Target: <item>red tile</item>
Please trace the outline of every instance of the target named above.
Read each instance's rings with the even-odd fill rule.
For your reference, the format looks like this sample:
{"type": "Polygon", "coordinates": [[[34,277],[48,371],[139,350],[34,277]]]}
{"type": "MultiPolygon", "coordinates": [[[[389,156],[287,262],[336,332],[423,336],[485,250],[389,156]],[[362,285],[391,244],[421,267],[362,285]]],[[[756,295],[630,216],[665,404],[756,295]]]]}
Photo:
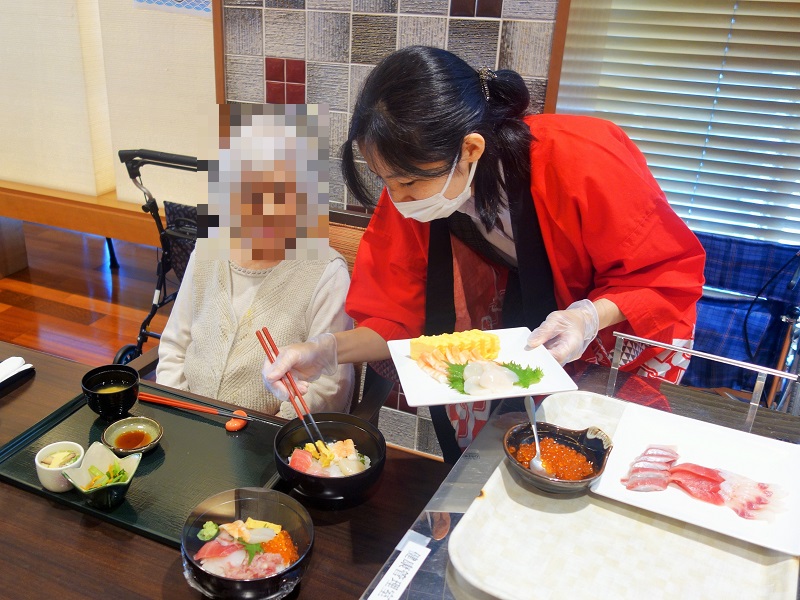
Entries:
{"type": "Polygon", "coordinates": [[[286,83],[286,104],[305,104],[305,85],[294,83],[286,83]]]}
{"type": "Polygon", "coordinates": [[[288,82],[305,84],[305,60],[298,60],[286,59],[286,81],[288,82]]]}
{"type": "Polygon", "coordinates": [[[273,82],[269,81],[266,83],[267,91],[267,103],[276,104],[286,104],[285,93],[285,84],[281,82],[273,82]]]}
{"type": "Polygon", "coordinates": [[[475,4],[476,0],[451,0],[450,11],[450,16],[457,17],[475,17],[475,4]]]}
{"type": "Polygon", "coordinates": [[[266,66],[265,70],[266,74],[266,81],[281,82],[286,81],[285,72],[285,59],[266,57],[266,66]]]}
{"type": "Polygon", "coordinates": [[[476,16],[482,17],[501,18],[502,12],[503,0],[477,0],[476,16]]]}

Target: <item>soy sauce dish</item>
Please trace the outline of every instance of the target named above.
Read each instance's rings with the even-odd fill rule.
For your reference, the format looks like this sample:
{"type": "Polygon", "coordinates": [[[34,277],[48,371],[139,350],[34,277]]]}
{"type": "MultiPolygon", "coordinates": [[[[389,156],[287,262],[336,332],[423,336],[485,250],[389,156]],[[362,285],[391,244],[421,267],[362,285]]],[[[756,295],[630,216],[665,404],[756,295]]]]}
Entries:
{"type": "Polygon", "coordinates": [[[142,416],[132,416],[115,422],[106,428],[101,437],[101,442],[119,456],[126,456],[133,453],[145,453],[152,450],[158,446],[163,434],[163,427],[155,420],[142,416]]]}

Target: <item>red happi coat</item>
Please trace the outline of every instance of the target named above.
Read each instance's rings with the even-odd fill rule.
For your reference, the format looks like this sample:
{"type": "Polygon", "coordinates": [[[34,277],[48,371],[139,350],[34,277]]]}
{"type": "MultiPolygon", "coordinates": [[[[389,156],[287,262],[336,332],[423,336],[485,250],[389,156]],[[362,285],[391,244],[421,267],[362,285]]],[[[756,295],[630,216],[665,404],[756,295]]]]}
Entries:
{"type": "MultiPolygon", "coordinates": [[[[601,331],[596,341],[587,349],[583,359],[607,364],[615,342],[612,330],[690,348],[696,319],[696,303],[702,293],[705,253],[698,240],[668,204],[664,195],[648,168],[644,156],[621,129],[609,122],[597,118],[547,114],[527,117],[534,140],[531,146],[531,191],[553,275],[555,298],[560,309],[577,300],[606,298],[617,304],[627,320],[601,331]]],[[[401,217],[384,190],[359,247],[346,306],[347,313],[362,326],[371,328],[387,340],[412,338],[423,334],[424,324],[429,224],[401,217]]],[[[688,364],[688,356],[632,346],[625,348],[624,369],[677,382],[688,364]]]]}

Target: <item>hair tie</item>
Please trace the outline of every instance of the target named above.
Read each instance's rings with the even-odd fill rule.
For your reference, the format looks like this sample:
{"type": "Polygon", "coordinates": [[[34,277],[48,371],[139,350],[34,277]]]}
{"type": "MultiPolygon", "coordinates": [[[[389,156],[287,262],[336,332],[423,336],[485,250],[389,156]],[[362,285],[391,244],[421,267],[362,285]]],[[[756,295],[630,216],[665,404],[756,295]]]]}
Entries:
{"type": "Polygon", "coordinates": [[[481,67],[478,71],[481,87],[486,100],[489,101],[490,97],[488,82],[492,79],[497,79],[497,74],[492,70],[487,67],[481,67]]]}

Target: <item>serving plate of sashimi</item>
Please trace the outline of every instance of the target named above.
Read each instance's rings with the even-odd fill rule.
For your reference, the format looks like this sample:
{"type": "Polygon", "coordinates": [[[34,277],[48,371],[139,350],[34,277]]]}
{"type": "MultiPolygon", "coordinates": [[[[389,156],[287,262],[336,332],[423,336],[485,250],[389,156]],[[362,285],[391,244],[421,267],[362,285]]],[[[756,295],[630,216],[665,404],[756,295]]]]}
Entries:
{"type": "Polygon", "coordinates": [[[626,404],[613,435],[614,447],[603,475],[591,490],[596,494],[790,555],[800,556],[800,446],[723,427],[633,404],[626,404]]]}
{"type": "Polygon", "coordinates": [[[388,346],[400,380],[408,405],[412,407],[453,404],[544,394],[577,389],[576,384],[543,346],[528,351],[525,346],[531,330],[523,327],[488,331],[472,331],[402,340],[389,341],[388,346]]]}

